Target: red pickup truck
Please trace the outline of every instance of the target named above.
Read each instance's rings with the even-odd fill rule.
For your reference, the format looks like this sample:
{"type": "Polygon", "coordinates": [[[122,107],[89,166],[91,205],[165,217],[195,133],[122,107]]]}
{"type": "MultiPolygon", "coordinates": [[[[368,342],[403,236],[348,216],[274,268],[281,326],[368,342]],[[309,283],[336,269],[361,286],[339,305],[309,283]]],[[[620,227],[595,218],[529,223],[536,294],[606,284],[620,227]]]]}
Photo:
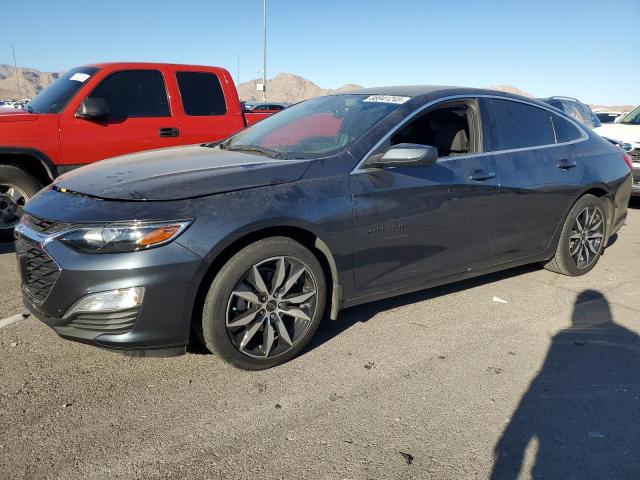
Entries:
{"type": "Polygon", "coordinates": [[[231,75],[223,68],[186,65],[139,63],[103,63],[79,67],[68,71],[29,103],[25,111],[0,112],[0,240],[11,238],[14,225],[18,223],[25,201],[60,174],[82,165],[107,158],[137,151],[221,140],[274,112],[243,112],[231,75]]]}

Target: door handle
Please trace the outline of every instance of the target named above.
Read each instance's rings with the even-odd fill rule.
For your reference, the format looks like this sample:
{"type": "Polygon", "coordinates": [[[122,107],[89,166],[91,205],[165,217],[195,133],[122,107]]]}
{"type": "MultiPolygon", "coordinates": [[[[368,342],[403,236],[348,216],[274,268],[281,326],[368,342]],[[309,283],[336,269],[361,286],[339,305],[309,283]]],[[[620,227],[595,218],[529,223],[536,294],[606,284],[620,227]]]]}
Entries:
{"type": "Polygon", "coordinates": [[[177,128],[171,127],[162,127],[164,128],[159,128],[159,136],[162,137],[178,137],[179,135],[179,131],[177,128]]]}
{"type": "Polygon", "coordinates": [[[573,160],[567,159],[561,159],[557,165],[557,168],[565,170],[573,168],[577,166],[577,162],[573,160]]]}
{"type": "Polygon", "coordinates": [[[470,179],[476,181],[485,181],[489,179],[493,178],[497,175],[494,171],[490,170],[478,169],[479,170],[475,170],[471,175],[470,173],[470,179]]]}

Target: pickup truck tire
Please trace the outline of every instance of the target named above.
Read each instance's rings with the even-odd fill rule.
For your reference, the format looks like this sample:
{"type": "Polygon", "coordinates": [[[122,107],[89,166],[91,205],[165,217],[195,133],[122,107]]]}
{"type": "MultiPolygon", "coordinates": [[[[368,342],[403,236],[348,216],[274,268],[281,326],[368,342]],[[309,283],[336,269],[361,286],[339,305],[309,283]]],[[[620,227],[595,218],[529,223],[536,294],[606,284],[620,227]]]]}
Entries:
{"type": "Polygon", "coordinates": [[[42,188],[42,184],[35,178],[23,170],[13,165],[0,165],[0,241],[9,241],[13,239],[13,231],[20,219],[24,205],[31,198],[42,188]]]}
{"type": "Polygon", "coordinates": [[[272,237],[257,241],[244,248],[228,260],[213,280],[203,306],[202,319],[202,332],[206,348],[237,367],[249,370],[258,370],[273,367],[289,360],[301,352],[316,332],[323,316],[326,296],[326,286],[323,269],[315,255],[305,247],[291,238],[283,237],[272,237]]]}

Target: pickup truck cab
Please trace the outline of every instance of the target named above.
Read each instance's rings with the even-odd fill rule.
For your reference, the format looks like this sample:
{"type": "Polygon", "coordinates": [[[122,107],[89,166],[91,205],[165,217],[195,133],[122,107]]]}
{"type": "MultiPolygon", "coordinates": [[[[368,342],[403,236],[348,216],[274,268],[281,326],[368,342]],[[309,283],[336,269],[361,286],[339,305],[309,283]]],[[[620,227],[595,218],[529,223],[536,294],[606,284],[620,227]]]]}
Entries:
{"type": "Polygon", "coordinates": [[[0,111],[0,240],[12,238],[13,227],[18,223],[25,202],[60,174],[80,166],[104,159],[138,151],[221,140],[274,112],[243,112],[231,75],[223,68],[203,66],[142,63],[101,63],[71,69],[29,102],[25,110],[0,111]]]}

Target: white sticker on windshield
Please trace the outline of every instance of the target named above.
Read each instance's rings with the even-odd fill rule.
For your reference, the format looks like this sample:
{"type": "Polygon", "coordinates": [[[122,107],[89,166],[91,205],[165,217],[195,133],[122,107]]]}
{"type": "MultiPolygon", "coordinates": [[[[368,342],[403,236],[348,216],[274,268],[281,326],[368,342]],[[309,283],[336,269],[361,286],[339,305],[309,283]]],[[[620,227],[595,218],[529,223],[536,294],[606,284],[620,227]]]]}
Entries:
{"type": "Polygon", "coordinates": [[[403,104],[412,98],[404,96],[380,95],[372,95],[363,100],[365,102],[389,103],[396,104],[403,104]]]}
{"type": "Polygon", "coordinates": [[[75,81],[81,82],[85,82],[90,76],[89,74],[83,73],[74,73],[70,78],[70,80],[75,81]]]}

